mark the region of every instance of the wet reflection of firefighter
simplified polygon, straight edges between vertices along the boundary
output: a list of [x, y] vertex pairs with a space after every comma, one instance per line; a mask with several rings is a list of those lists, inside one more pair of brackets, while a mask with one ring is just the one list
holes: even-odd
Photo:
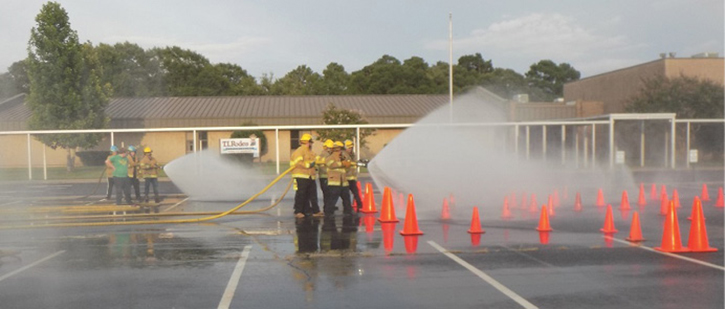
[[318, 251], [319, 222], [319, 220], [311, 218], [304, 218], [295, 222], [296, 227], [295, 244], [297, 249], [297, 253], [313, 253]]
[[342, 217], [342, 227], [341, 231], [338, 231], [336, 221], [334, 217], [325, 217], [321, 230], [320, 241], [320, 252], [339, 251], [349, 251], [354, 252], [356, 248], [357, 230], [357, 225], [356, 223], [359, 219], [355, 217]]

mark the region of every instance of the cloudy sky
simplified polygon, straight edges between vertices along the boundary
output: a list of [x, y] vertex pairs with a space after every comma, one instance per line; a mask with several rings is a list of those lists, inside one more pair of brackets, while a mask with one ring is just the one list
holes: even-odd
[[[303, 63], [319, 73], [331, 62], [342, 64], [348, 72], [357, 71], [387, 53], [402, 61], [413, 56], [420, 56], [430, 64], [448, 60], [448, 14], [453, 15], [453, 61], [463, 55], [480, 53], [496, 67], [509, 68], [524, 74], [530, 65], [544, 59], [572, 64], [585, 77], [657, 59], [662, 52], [675, 52], [678, 57], [689, 57], [700, 52], [717, 52], [723, 55], [725, 33], [723, 0], [570, 0], [548, 1], [529, 0], [509, 1], [487, 0], [372, 0], [358, 1], [322, 0], [292, 1], [270, 0], [148, 1], [91, 1], [59, 1], [69, 14], [72, 28], [78, 32], [80, 40], [96, 44], [128, 41], [146, 48], [175, 45], [201, 53], [214, 63], [225, 62], [238, 64], [256, 78], [271, 72], [277, 79]], [[4, 72], [10, 64], [26, 56], [30, 30], [44, 0], [3, 0], [0, 12], [0, 72]]]

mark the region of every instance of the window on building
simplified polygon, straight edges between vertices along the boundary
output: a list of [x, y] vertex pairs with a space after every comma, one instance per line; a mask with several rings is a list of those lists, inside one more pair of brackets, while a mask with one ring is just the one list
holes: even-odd
[[290, 143], [291, 149], [297, 149], [299, 146], [300, 131], [298, 130], [291, 130], [290, 133]]
[[[199, 131], [195, 133], [197, 133], [196, 146], [197, 150], [200, 151], [208, 148], [208, 135], [206, 131]], [[186, 153], [194, 152], [194, 136], [193, 132], [186, 132]]]

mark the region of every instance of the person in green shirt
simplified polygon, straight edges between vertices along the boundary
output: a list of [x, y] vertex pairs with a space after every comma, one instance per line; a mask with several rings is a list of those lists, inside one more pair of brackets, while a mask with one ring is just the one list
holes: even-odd
[[130, 188], [130, 179], [128, 175], [129, 165], [129, 160], [127, 157], [127, 153], [125, 148], [120, 148], [117, 155], [112, 156], [105, 161], [106, 166], [111, 169], [114, 180], [116, 191], [116, 205], [121, 205], [122, 198], [121, 195], [125, 197], [127, 204], [133, 204], [131, 199]]

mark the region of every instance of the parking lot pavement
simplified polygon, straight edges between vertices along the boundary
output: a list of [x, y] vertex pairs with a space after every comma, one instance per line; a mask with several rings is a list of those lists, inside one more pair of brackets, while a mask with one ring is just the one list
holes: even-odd
[[[604, 209], [586, 202], [581, 211], [575, 211], [569, 200], [561, 205], [550, 219], [553, 231], [544, 236], [534, 229], [540, 221], [540, 214], [513, 208], [511, 220], [500, 220], [498, 210], [482, 210], [481, 223], [485, 233], [477, 237], [468, 233], [471, 221], [470, 208], [459, 205], [451, 210], [452, 219], [443, 221], [434, 216], [420, 215], [417, 222], [424, 235], [403, 237], [398, 232], [404, 228], [405, 206], [395, 205], [400, 220], [397, 224], [383, 225], [376, 220], [380, 213], [362, 216], [295, 220], [292, 216], [292, 198], [287, 196], [278, 207], [262, 214], [229, 216], [203, 223], [84, 227], [7, 229], [0, 232], [0, 298], [8, 308], [287, 308], [391, 307], [586, 308], [723, 308], [723, 210], [709, 202], [703, 205], [710, 245], [718, 252], [664, 254], [649, 249], [661, 245], [663, 218], [654, 204], [638, 209], [645, 241], [638, 247], [626, 242], [632, 216], [615, 211], [614, 222], [619, 232], [608, 238], [600, 232], [605, 216]], [[238, 204], [233, 202], [203, 202], [185, 200], [172, 211], [224, 211]], [[683, 245], [688, 243], [690, 206], [686, 205], [677, 211]], [[6, 199], [0, 209], [20, 207], [30, 200], [24, 199]], [[73, 187], [44, 187], [44, 192], [73, 192]], [[270, 200], [258, 200], [244, 209], [261, 208], [270, 205]], [[439, 207], [421, 201], [418, 207]], [[692, 199], [692, 194], [681, 195], [683, 201]]]

